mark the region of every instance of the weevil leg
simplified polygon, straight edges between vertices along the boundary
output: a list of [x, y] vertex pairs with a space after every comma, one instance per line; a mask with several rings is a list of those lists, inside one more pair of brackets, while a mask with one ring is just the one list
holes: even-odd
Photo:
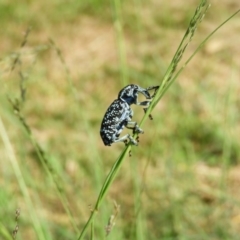
[[113, 141], [113, 143], [120, 142], [124, 142], [126, 144], [127, 139], [129, 139], [129, 142], [133, 145], [137, 146], [138, 145], [137, 141], [130, 136], [130, 134], [126, 134], [126, 135]]
[[151, 101], [144, 101], [140, 102], [137, 102], [136, 105], [143, 106], [149, 107], [148, 106], [150, 105]]
[[159, 88], [159, 86], [153, 86], [149, 87], [146, 89], [147, 91], [152, 90], [154, 90], [154, 92], [152, 96], [151, 97], [151, 98], [155, 97], [156, 93]]
[[131, 157], [132, 156], [131, 151], [130, 149], [129, 151], [129, 157]]
[[134, 139], [132, 139], [134, 138], [129, 135], [128, 138], [129, 138], [129, 142], [133, 145], [138, 146], [138, 144], [136, 140]]
[[[140, 128], [136, 122], [133, 122], [129, 121], [126, 126], [126, 128], [131, 129], [133, 130], [133, 134], [138, 133], [136, 134], [143, 133], [145, 132]], [[129, 126], [129, 125], [133, 125], [134, 126]]]
[[[149, 114], [149, 119], [152, 120], [153, 120], [153, 118], [151, 114]], [[148, 108], [145, 108], [143, 109], [145, 113], [146, 113], [146, 112]]]

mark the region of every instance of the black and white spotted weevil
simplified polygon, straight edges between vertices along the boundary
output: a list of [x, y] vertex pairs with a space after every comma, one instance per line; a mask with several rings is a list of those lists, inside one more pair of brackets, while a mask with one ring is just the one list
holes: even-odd
[[[103, 141], [104, 145], [109, 146], [113, 143], [120, 142], [128, 143], [127, 138], [132, 145], [138, 145], [137, 141], [129, 134], [119, 138], [120, 134], [125, 127], [133, 130], [133, 133], [143, 133], [143, 130], [139, 128], [136, 122], [131, 121], [133, 116], [133, 111], [129, 106], [133, 104], [144, 106], [144, 111], [146, 111], [151, 102], [152, 98], [154, 97], [157, 90], [160, 86], [155, 86], [149, 87], [145, 89], [139, 86], [134, 84], [130, 84], [122, 89], [119, 93], [117, 99], [110, 105], [105, 114], [101, 124], [100, 134]], [[148, 101], [138, 102], [138, 92], [144, 95]], [[154, 90], [154, 94], [151, 96], [149, 92], [150, 90]]]

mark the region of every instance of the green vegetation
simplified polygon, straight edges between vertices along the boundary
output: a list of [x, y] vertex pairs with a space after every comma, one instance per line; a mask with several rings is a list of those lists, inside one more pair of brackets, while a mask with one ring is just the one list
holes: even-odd
[[[16, 239], [35, 239], [46, 240], [77, 239], [86, 226], [85, 239], [167, 239], [239, 239], [240, 206], [240, 159], [239, 138], [240, 134], [239, 67], [239, 14], [220, 28], [185, 67], [181, 68], [207, 36], [240, 7], [237, 0], [212, 3], [211, 7], [182, 56], [174, 55], [199, 2], [186, 3], [182, 1], [167, 4], [160, 1], [103, 1], [91, 0], [86, 3], [79, 1], [21, 1], [17, 3], [3, 2], [0, 7], [1, 30], [0, 49], [0, 99], [1, 103], [0, 114], [0, 239], [10, 239], [14, 230]], [[139, 147], [131, 147], [132, 157], [127, 156], [130, 148], [120, 144], [104, 147], [99, 135], [100, 124], [106, 109], [124, 85], [134, 82], [144, 87], [162, 84], [151, 108], [154, 120], [147, 119], [140, 107], [134, 106], [134, 119], [142, 123], [145, 134], [140, 136]], [[91, 226], [84, 225], [92, 213]], [[189, 33], [179, 51], [188, 43]], [[15, 217], [16, 209], [20, 209], [20, 215]]]

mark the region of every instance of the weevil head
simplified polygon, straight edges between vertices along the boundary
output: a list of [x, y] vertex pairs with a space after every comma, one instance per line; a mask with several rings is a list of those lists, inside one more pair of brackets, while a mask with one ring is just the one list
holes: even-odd
[[137, 103], [138, 93], [142, 93], [147, 99], [151, 98], [150, 94], [149, 93], [146, 89], [140, 87], [140, 86], [133, 84], [131, 84], [125, 87], [119, 92], [118, 99], [121, 99], [128, 103], [130, 105], [136, 103]]

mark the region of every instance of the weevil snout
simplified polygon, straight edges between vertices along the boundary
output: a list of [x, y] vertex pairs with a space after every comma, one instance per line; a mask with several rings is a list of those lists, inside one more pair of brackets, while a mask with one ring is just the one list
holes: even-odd
[[151, 99], [151, 95], [150, 94], [147, 90], [148, 89], [144, 89], [140, 87], [139, 86], [138, 92], [143, 94], [146, 98], [147, 99]]

